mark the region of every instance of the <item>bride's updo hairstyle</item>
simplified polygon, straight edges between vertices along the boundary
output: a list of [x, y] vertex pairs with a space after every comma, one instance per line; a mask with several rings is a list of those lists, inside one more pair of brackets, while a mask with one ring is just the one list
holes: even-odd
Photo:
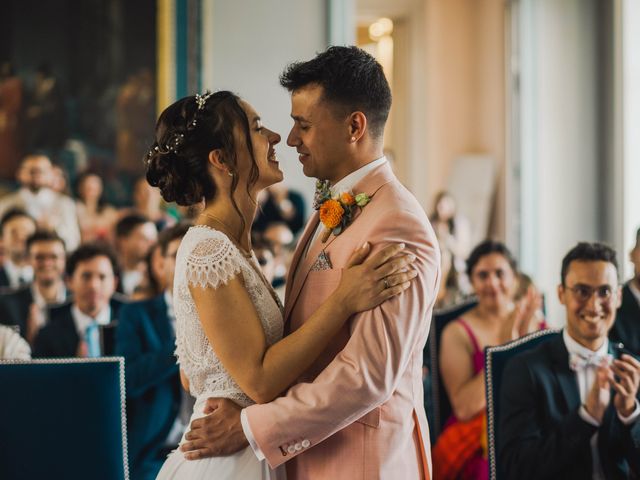
[[232, 197], [238, 185], [237, 164], [237, 146], [234, 137], [234, 127], [238, 126], [243, 133], [252, 163], [247, 184], [247, 194], [252, 185], [258, 180], [259, 172], [254, 156], [251, 139], [249, 121], [239, 102], [239, 97], [228, 91], [220, 91], [212, 94], [208, 92], [202, 95], [190, 96], [179, 100], [164, 110], [158, 120], [155, 132], [155, 141], [145, 158], [146, 166], [146, 178], [150, 185], [158, 187], [164, 200], [168, 202], [175, 202], [179, 205], [188, 206], [198, 203], [203, 199], [212, 200], [217, 193], [217, 188], [208, 170], [209, 163], [208, 158], [210, 152], [217, 149], [223, 152], [224, 161], [232, 175], [231, 198], [236, 211], [241, 214]]

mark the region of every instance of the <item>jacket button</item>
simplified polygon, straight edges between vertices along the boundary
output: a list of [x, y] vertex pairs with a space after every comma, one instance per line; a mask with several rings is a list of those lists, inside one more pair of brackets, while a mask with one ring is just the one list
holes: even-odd
[[304, 448], [308, 448], [310, 445], [310, 441], [308, 439], [304, 439], [301, 443], [301, 446]]
[[296, 452], [296, 449], [294, 445], [290, 445], [289, 447], [288, 445], [287, 451], [291, 454], [292, 454]]

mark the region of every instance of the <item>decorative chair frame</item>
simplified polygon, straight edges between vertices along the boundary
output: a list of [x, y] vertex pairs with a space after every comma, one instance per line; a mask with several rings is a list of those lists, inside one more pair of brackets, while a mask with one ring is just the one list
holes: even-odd
[[490, 480], [498, 480], [496, 433], [496, 424], [495, 395], [499, 395], [499, 391], [494, 393], [495, 388], [494, 371], [494, 354], [499, 353], [506, 352], [520, 347], [529, 343], [531, 343], [530, 347], [534, 347], [539, 344], [541, 338], [558, 334], [559, 330], [548, 329], [535, 332], [502, 345], [487, 347], [485, 350], [485, 373], [487, 421], [487, 437], [489, 468]]
[[125, 361], [124, 357], [101, 357], [97, 358], [49, 358], [26, 360], [0, 359], [0, 368], [4, 365], [54, 365], [77, 364], [108, 363], [118, 363], [120, 410], [120, 424], [122, 443], [123, 465], [123, 480], [130, 480], [127, 440], [126, 401], [125, 372]]

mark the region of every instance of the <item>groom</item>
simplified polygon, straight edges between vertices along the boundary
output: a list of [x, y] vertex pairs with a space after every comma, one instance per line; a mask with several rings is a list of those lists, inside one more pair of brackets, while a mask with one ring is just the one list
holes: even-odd
[[183, 449], [188, 459], [233, 453], [249, 443], [256, 455], [274, 467], [286, 462], [288, 479], [430, 479], [429, 433], [423, 403], [422, 376], [422, 351], [428, 335], [431, 314], [439, 282], [439, 251], [433, 231], [417, 199], [399, 183], [383, 153], [383, 131], [391, 104], [391, 94], [381, 66], [370, 55], [355, 47], [331, 47], [310, 61], [291, 64], [281, 76], [281, 84], [291, 92], [293, 127], [286, 142], [297, 150], [305, 175], [330, 182], [332, 193], [367, 194], [371, 199], [338, 235], [325, 235], [326, 228], [317, 212], [310, 219], [295, 252], [288, 278], [284, 319], [285, 333], [297, 330], [339, 284], [341, 271], [353, 251], [367, 241], [375, 251], [390, 243], [405, 243], [407, 249], [418, 257], [412, 266], [419, 272], [407, 291], [366, 312], [355, 315], [307, 372], [283, 396], [267, 404], [254, 405], [242, 410], [229, 400], [209, 399], [207, 407], [211, 414], [193, 422]]

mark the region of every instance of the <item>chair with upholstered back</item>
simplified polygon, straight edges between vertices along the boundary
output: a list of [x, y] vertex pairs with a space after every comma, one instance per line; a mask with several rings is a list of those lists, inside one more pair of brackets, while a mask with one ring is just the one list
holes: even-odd
[[513, 357], [538, 345], [543, 342], [548, 340], [559, 334], [557, 330], [541, 330], [502, 345], [485, 348], [485, 377], [486, 395], [488, 451], [490, 476], [492, 480], [502, 479], [506, 478], [500, 467], [497, 451], [497, 446], [500, 406], [500, 391], [502, 375], [507, 362]]
[[70, 358], [29, 360], [0, 360], [0, 384], [3, 390], [0, 400], [0, 478], [13, 479], [21, 478], [30, 479], [43, 478], [74, 480], [129, 480], [128, 470], [124, 378], [124, 359], [120, 356], [88, 359]]
[[431, 408], [427, 408], [427, 411], [430, 415], [429, 422], [432, 440], [435, 444], [435, 440], [442, 430], [445, 423], [450, 416], [452, 411], [450, 402], [443, 385], [439, 369], [439, 351], [442, 333], [445, 327], [452, 321], [456, 319], [477, 305], [477, 301], [474, 297], [462, 303], [442, 310], [434, 311], [429, 338], [423, 356], [423, 364], [429, 368], [429, 377], [431, 384]]

